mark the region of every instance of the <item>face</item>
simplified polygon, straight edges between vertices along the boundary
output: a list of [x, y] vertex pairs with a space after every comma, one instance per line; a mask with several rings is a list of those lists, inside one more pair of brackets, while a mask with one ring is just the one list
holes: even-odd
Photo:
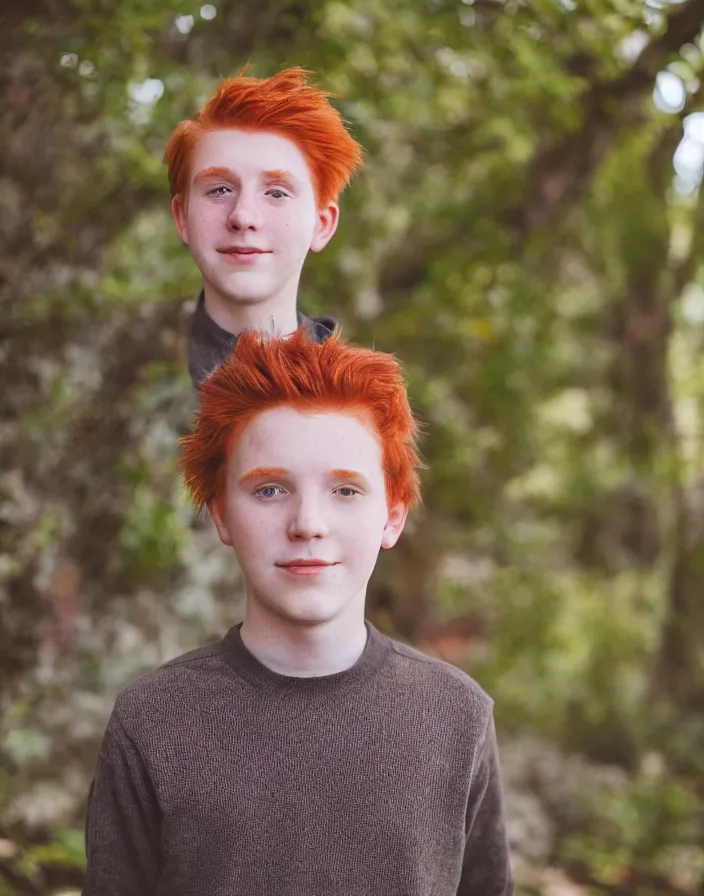
[[338, 206], [334, 203], [318, 209], [312, 179], [304, 156], [292, 141], [277, 134], [236, 129], [205, 131], [199, 139], [193, 155], [187, 196], [176, 195], [172, 204], [172, 212], [180, 237], [188, 246], [203, 277], [205, 290], [217, 301], [251, 303], [269, 302], [273, 305], [288, 302], [294, 307], [302, 265], [309, 250], [320, 251], [334, 234], [338, 218]]
[[302, 413], [286, 406], [260, 413], [247, 425], [234, 449], [228, 465], [226, 494], [219, 505], [210, 508], [222, 542], [235, 548], [246, 584], [248, 616], [252, 611], [271, 620], [306, 626], [363, 617], [366, 588], [381, 548], [392, 548], [400, 535], [407, 515], [403, 505], [387, 507], [380, 441], [372, 429], [356, 417], [341, 413]]

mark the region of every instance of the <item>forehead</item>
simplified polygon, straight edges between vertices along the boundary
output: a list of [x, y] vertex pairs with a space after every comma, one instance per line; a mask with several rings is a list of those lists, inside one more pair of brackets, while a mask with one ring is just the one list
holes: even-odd
[[354, 469], [370, 477], [383, 477], [381, 442], [372, 427], [355, 415], [336, 411], [303, 412], [290, 407], [278, 407], [259, 413], [247, 424], [234, 448], [230, 463], [238, 470], [244, 467], [264, 466], [279, 467], [302, 473], [326, 472], [332, 469]]
[[191, 169], [192, 180], [202, 170], [212, 167], [228, 168], [240, 176], [245, 176], [273, 170], [287, 170], [303, 181], [312, 182], [309, 169], [302, 152], [292, 140], [276, 133], [265, 131], [253, 131], [236, 128], [205, 130], [200, 136], [194, 148]]

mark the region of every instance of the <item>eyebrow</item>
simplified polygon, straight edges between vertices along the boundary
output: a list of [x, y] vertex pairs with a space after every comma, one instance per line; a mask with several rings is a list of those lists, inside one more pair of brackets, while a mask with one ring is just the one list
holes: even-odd
[[331, 472], [332, 477], [336, 479], [347, 480], [351, 480], [361, 485], [367, 486], [368, 482], [365, 476], [361, 473], [357, 471], [348, 469], [333, 469]]
[[[219, 179], [238, 180], [237, 176], [234, 171], [226, 167], [216, 166], [203, 169], [194, 176], [194, 183], [209, 179]], [[263, 170], [262, 175], [267, 182], [278, 181], [283, 181], [295, 185], [299, 183], [299, 179], [292, 172], [282, 169]]]
[[289, 471], [283, 468], [275, 467], [256, 467], [247, 472], [238, 480], [238, 484], [243, 484], [253, 480], [264, 478], [275, 478], [289, 475]]
[[194, 177], [194, 183], [210, 178], [225, 178], [231, 180], [237, 179], [233, 171], [225, 167], [209, 167], [197, 173]]
[[[284, 477], [290, 475], [290, 471], [284, 468], [278, 467], [256, 467], [247, 472], [238, 480], [238, 484], [244, 484], [251, 481], [260, 479]], [[367, 486], [367, 479], [362, 473], [350, 469], [339, 468], [329, 471], [332, 478], [343, 480], [351, 480], [363, 485]]]
[[264, 178], [268, 181], [285, 181], [293, 184], [297, 183], [298, 180], [295, 175], [288, 171], [281, 169], [265, 170], [263, 173]]

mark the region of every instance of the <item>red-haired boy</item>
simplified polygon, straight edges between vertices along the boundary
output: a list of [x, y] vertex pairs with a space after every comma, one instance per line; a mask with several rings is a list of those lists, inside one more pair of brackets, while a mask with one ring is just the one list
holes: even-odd
[[189, 368], [195, 386], [231, 353], [238, 333], [249, 328], [287, 336], [302, 324], [316, 341], [324, 341], [337, 327], [331, 318], [308, 319], [297, 311], [297, 295], [302, 266], [309, 251], [320, 252], [334, 235], [339, 220], [338, 196], [362, 162], [362, 150], [348, 133], [337, 110], [330, 104], [327, 93], [308, 84], [306, 71], [294, 67], [265, 79], [241, 76], [224, 81], [194, 119], [181, 122], [172, 135], [165, 154], [172, 197], [172, 213], [180, 238], [187, 244], [203, 278], [203, 289], [190, 327]]
[[419, 499], [416, 428], [398, 365], [392, 356], [344, 345], [336, 335], [318, 345], [301, 328], [286, 340], [244, 332], [234, 353], [202, 384], [200, 411], [193, 432], [182, 441], [185, 481], [197, 506], [207, 506], [223, 543], [235, 549], [245, 586], [245, 619], [216, 643], [180, 657], [133, 683], [119, 696], [102, 744], [87, 823], [88, 868], [84, 896], [504, 896], [512, 891], [491, 700], [465, 673], [386, 637], [365, 620], [365, 594], [380, 548], [392, 548], [401, 534], [409, 508]]

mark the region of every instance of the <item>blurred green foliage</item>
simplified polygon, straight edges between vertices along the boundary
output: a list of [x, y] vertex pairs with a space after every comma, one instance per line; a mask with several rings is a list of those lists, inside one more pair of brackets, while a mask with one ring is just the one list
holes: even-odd
[[[10, 4], [4, 15], [3, 131], [11, 137], [0, 149], [1, 305], [5, 332], [0, 498], [0, 838], [20, 850], [10, 861], [0, 847], [0, 891], [46, 893], [80, 884], [82, 810], [99, 739], [116, 692], [138, 673], [222, 633], [237, 617], [241, 591], [236, 565], [187, 506], [178, 480], [176, 440], [189, 426], [194, 403], [185, 369], [186, 322], [200, 277], [172, 229], [162, 152], [172, 128], [205, 100], [217, 81], [250, 65], [259, 77], [295, 63], [313, 70], [367, 150], [365, 170], [343, 195], [340, 231], [325, 252], [307, 261], [300, 296], [303, 311], [339, 316], [348, 339], [399, 353], [408, 373], [411, 395], [424, 429], [425, 502], [396, 550], [383, 556], [369, 596], [371, 615], [383, 628], [467, 667], [494, 696], [503, 739], [524, 758], [506, 766], [515, 855], [562, 866], [595, 892], [694, 893], [702, 882], [704, 587], [704, 272], [702, 268], [702, 20], [697, 0], [671, 6], [627, 1], [391, 0], [329, 0], [198, 3], [154, 0], [39, 0], [30, 7]], [[568, 798], [554, 796], [577, 755], [594, 771], [618, 766], [625, 777], [615, 790], [576, 774]], [[537, 859], [521, 822], [521, 799], [549, 833]], [[538, 736], [554, 772], [544, 787], [526, 744]]]
[[669, 884], [672, 892], [699, 893], [704, 882], [704, 859], [701, 848], [704, 832], [693, 785], [670, 781], [662, 773], [659, 756], [654, 755], [646, 758], [646, 767], [622, 791], [600, 788], [589, 794], [588, 820], [582, 830], [566, 837], [561, 850], [562, 858], [602, 885], [621, 885], [642, 896], [663, 892], [663, 886]]

